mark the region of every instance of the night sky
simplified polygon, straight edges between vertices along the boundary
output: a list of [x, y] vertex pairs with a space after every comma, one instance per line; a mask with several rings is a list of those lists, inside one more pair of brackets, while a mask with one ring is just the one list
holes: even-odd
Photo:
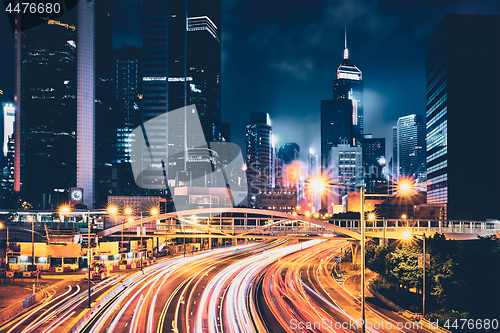
[[[302, 160], [311, 146], [319, 152], [320, 134], [320, 100], [332, 98], [332, 81], [336, 75], [336, 70], [343, 58], [344, 40], [344, 26], [347, 26], [349, 58], [363, 72], [365, 133], [371, 133], [376, 137], [385, 137], [387, 160], [392, 156], [392, 127], [399, 117], [411, 114], [425, 114], [425, 45], [446, 13], [500, 14], [499, 1], [261, 1], [222, 1], [222, 112], [223, 122], [231, 122], [233, 139], [244, 151], [245, 127], [251, 111], [264, 111], [270, 114], [274, 133], [280, 146], [286, 142], [296, 142], [301, 146]], [[113, 1], [114, 17], [114, 49], [126, 44], [141, 47], [141, 40], [137, 1]], [[8, 96], [12, 93], [9, 62], [12, 58], [10, 51], [11, 33], [6, 27], [6, 15], [1, 13], [2, 38], [0, 83]]]

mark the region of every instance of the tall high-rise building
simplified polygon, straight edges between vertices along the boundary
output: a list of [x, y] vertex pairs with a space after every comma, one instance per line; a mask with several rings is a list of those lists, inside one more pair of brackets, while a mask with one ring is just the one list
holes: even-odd
[[[221, 112], [220, 85], [221, 63], [221, 0], [205, 1], [143, 1], [143, 10], [143, 116], [142, 123], [170, 111], [194, 104], [199, 115], [206, 142], [221, 141]], [[189, 129], [184, 117], [179, 115], [178, 119], [169, 118], [169, 122], [147, 133], [151, 149], [150, 153], [159, 161], [167, 156], [173, 156], [165, 167], [169, 180], [185, 177], [184, 181], [189, 181], [188, 157], [202, 152], [195, 147], [187, 147]], [[153, 172], [150, 177], [154, 178], [146, 181], [159, 190], [164, 190], [166, 186], [162, 177], [157, 177]], [[159, 169], [158, 175], [163, 175], [163, 170]], [[186, 108], [184, 112], [191, 112]]]
[[[79, 34], [79, 19], [77, 15], [80, 10], [80, 6], [55, 19], [44, 24], [22, 31], [17, 26], [15, 36], [15, 102], [16, 106], [15, 133], [15, 173], [14, 190], [23, 192], [32, 197], [34, 207], [39, 208], [35, 202], [40, 201], [41, 195], [53, 193], [55, 189], [67, 189], [77, 185], [77, 118], [78, 78], [77, 63], [78, 53], [89, 49], [83, 40], [77, 47], [78, 37], [87, 38], [85, 33]], [[86, 60], [90, 62], [89, 67], [82, 68], [81, 79], [86, 75], [93, 77], [92, 57]], [[93, 112], [94, 98], [90, 96], [92, 104], [88, 109], [79, 104], [79, 110]], [[93, 139], [93, 128], [84, 134], [89, 137], [89, 144]], [[93, 89], [93, 81], [85, 82], [88, 89]], [[79, 5], [88, 7], [82, 1]]]
[[367, 193], [387, 193], [387, 187], [383, 186], [388, 183], [382, 169], [386, 166], [385, 138], [373, 138], [371, 134], [364, 134], [361, 139], [362, 153], [363, 169], [365, 177], [365, 186], [367, 186]]
[[397, 126], [393, 126], [392, 129], [392, 167], [390, 171], [391, 173], [391, 179], [394, 183], [395, 182], [398, 176], [398, 137]]
[[95, 164], [96, 160], [95, 151], [96, 125], [96, 74], [96, 61], [95, 52], [96, 30], [96, 1], [80, 1], [77, 7], [78, 20], [77, 33], [77, 101], [76, 164], [76, 170], [77, 186], [83, 189], [83, 203], [89, 208], [93, 208], [95, 203]]
[[13, 164], [14, 142], [14, 137], [13, 135], [14, 131], [15, 109], [14, 104], [10, 103], [3, 103], [2, 120], [0, 123], [2, 134], [1, 138], [2, 147], [0, 155], [0, 192], [11, 192], [13, 189]]
[[426, 160], [425, 137], [425, 125], [423, 115], [411, 115], [399, 118], [397, 124], [397, 151], [398, 177], [406, 177], [414, 179], [418, 183], [425, 181], [426, 175]]
[[115, 122], [112, 145], [114, 146], [115, 155], [113, 158], [113, 164], [129, 164], [133, 158], [131, 150], [131, 142], [135, 139], [129, 135], [135, 128], [141, 124], [142, 116], [142, 60], [142, 50], [129, 46], [125, 46], [115, 52], [115, 69], [114, 67], [116, 81], [115, 83], [116, 109], [113, 113], [115, 118]]
[[247, 176], [250, 204], [255, 204], [255, 197], [261, 189], [273, 186], [273, 159], [272, 132], [271, 121], [268, 113], [262, 112], [251, 112], [250, 117], [250, 121], [246, 126], [246, 156]]
[[83, 189], [83, 203], [91, 209], [95, 204], [95, 133], [96, 129], [95, 35], [95, 1], [85, 1], [78, 4], [56, 19], [45, 18], [46, 23], [21, 31], [22, 20], [17, 20], [15, 32], [15, 96], [16, 110], [14, 171], [14, 190], [23, 192], [36, 208], [51, 208], [50, 196], [56, 191], [66, 190], [77, 186]]
[[327, 163], [328, 161], [327, 157], [330, 149], [342, 143], [353, 144], [352, 107], [352, 102], [350, 99], [343, 99], [325, 100], [321, 100], [321, 164], [324, 170], [326, 171], [328, 167]]
[[344, 58], [337, 70], [337, 77], [333, 82], [333, 100], [321, 100], [321, 165], [324, 171], [328, 169], [328, 155], [331, 148], [346, 142], [354, 146], [358, 144], [364, 131], [363, 104], [363, 88], [362, 73], [349, 59], [349, 54], [347, 46], [347, 34], [345, 34], [345, 41]]
[[116, 173], [113, 162], [117, 151], [115, 141], [115, 135], [117, 128], [121, 125], [116, 116], [117, 108], [115, 94], [115, 84], [116, 80], [112, 44], [112, 20], [113, 16], [111, 3], [106, 0], [98, 0], [95, 5], [95, 29], [98, 33], [95, 34], [95, 43], [98, 47], [95, 48], [95, 180], [95, 191], [94, 196], [97, 207], [104, 207], [107, 203], [107, 196], [114, 194], [124, 194], [116, 191], [118, 177], [114, 177]]
[[[363, 180], [362, 159], [362, 149], [360, 146], [354, 147], [346, 143], [331, 148], [328, 156], [330, 165], [332, 165], [332, 177], [335, 181], [337, 183], [354, 186], [358, 186], [362, 184]], [[347, 187], [336, 187], [333, 194], [328, 199], [332, 200], [327, 204], [341, 205], [343, 196], [354, 189]]]
[[289, 164], [299, 159], [300, 149], [299, 145], [295, 143], [285, 143], [283, 146], [279, 147], [279, 157], [282, 158], [282, 159], [285, 164]]
[[[500, 218], [500, 171], [500, 102], [498, 95], [500, 88], [500, 56], [499, 51], [500, 31], [499, 15], [446, 14], [427, 44], [426, 61], [426, 109], [427, 177], [429, 184], [427, 188], [427, 203], [445, 205], [448, 219], [463, 219], [480, 220]], [[478, 74], [481, 68], [484, 74]]]

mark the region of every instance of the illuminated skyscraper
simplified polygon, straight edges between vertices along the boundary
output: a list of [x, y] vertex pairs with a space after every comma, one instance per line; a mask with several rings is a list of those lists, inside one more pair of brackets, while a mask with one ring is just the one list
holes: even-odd
[[[34, 202], [40, 202], [41, 195], [54, 193], [54, 189], [66, 189], [77, 186], [77, 79], [77, 55], [78, 24], [77, 9], [75, 8], [53, 21], [22, 31], [17, 30], [15, 36], [16, 50], [15, 91], [16, 117], [15, 124], [15, 174], [14, 190], [23, 192], [31, 197]], [[86, 135], [92, 140], [93, 127]], [[90, 98], [92, 102], [89, 112], [93, 112], [93, 94]], [[84, 73], [93, 76], [93, 70]], [[82, 41], [82, 51], [86, 44]]]
[[14, 190], [23, 192], [37, 208], [50, 208], [50, 195], [56, 191], [63, 191], [73, 187], [83, 188], [83, 203], [90, 208], [94, 207], [95, 196], [95, 105], [96, 101], [95, 66], [95, 1], [81, 1], [73, 8], [55, 20], [45, 18], [46, 23], [22, 31], [19, 26], [23, 22], [18, 20], [15, 37], [16, 62], [15, 87], [16, 118], [15, 133]]
[[397, 127], [397, 153], [398, 177], [406, 177], [414, 179], [418, 183], [425, 181], [426, 173], [426, 160], [425, 137], [425, 125], [423, 116], [419, 115], [411, 115], [398, 118]]
[[360, 143], [361, 136], [363, 132], [363, 88], [362, 73], [349, 59], [349, 54], [347, 46], [347, 34], [345, 34], [345, 41], [344, 58], [337, 70], [337, 77], [333, 82], [333, 100], [321, 100], [321, 164], [324, 171], [328, 168], [328, 155], [331, 148], [346, 142], [354, 146]]
[[440, 204], [447, 207], [447, 219], [469, 219], [473, 220], [500, 219], [500, 171], [500, 101], [497, 94], [500, 90], [499, 15], [446, 14], [427, 44], [426, 79], [426, 105], [427, 178], [430, 183], [427, 188], [427, 203], [432, 204]]
[[[194, 104], [199, 115], [206, 142], [221, 141], [220, 77], [221, 69], [221, 0], [207, 1], [189, 1], [143, 1], [143, 116], [142, 123], [170, 111]], [[197, 147], [187, 147], [189, 129], [184, 116], [162, 126], [158, 126], [157, 130], [148, 134], [148, 139], [151, 144], [151, 152], [159, 161], [167, 156], [177, 156], [165, 165], [169, 180], [189, 182], [188, 159], [197, 154]], [[165, 190], [166, 184], [164, 178], [151, 175], [146, 182], [154, 184], [158, 190]], [[160, 169], [158, 175], [163, 175]]]
[[248, 188], [250, 203], [254, 205], [256, 196], [261, 189], [273, 186], [273, 160], [272, 132], [271, 121], [268, 114], [264, 112], [251, 112], [250, 121], [246, 126], [246, 159]]

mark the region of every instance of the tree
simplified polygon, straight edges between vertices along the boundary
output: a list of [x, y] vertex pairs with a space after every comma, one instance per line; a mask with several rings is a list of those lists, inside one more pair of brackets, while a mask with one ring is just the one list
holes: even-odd
[[389, 263], [391, 266], [388, 276], [395, 278], [402, 287], [407, 290], [413, 287], [417, 287], [422, 279], [422, 269], [418, 267], [418, 256], [419, 252], [418, 248], [408, 247], [401, 247], [392, 252], [389, 259]]

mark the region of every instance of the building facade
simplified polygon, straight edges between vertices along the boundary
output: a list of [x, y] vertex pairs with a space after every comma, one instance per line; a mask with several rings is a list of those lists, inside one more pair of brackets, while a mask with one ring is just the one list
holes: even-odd
[[[204, 136], [203, 140], [208, 142], [221, 140], [220, 87], [221, 57], [221, 1], [187, 1], [143, 1], [143, 101], [142, 123], [168, 112], [194, 104], [198, 112]], [[155, 149], [149, 149], [154, 159], [160, 160], [172, 155], [165, 167], [169, 179], [176, 183], [189, 181], [188, 158], [188, 136], [191, 136], [185, 116], [179, 116], [149, 132], [148, 140]], [[162, 168], [158, 168], [157, 176], [153, 172], [147, 182], [160, 192], [166, 189]], [[190, 112], [187, 108], [183, 112]]]
[[246, 174], [247, 176], [250, 204], [254, 204], [256, 197], [260, 192], [260, 189], [273, 187], [274, 162], [273, 162], [272, 129], [269, 114], [262, 112], [251, 112], [250, 117], [250, 122], [246, 126]]
[[321, 101], [321, 165], [323, 170], [327, 170], [328, 155], [331, 148], [345, 141], [355, 146], [359, 143], [364, 130], [363, 103], [363, 88], [362, 73], [349, 59], [349, 54], [347, 46], [347, 33], [345, 39], [344, 59], [337, 69], [337, 75], [335, 80], [333, 80], [333, 96], [332, 100], [325, 100]]
[[397, 149], [398, 177], [405, 177], [414, 179], [416, 183], [424, 182], [426, 178], [426, 160], [425, 137], [425, 124], [423, 116], [419, 115], [411, 115], [398, 118], [397, 127]]
[[[363, 182], [364, 173], [363, 171], [362, 148], [359, 146], [354, 147], [346, 143], [331, 148], [328, 157], [331, 168], [331, 175], [332, 179], [335, 183], [354, 186], [360, 186]], [[333, 192], [329, 198], [328, 205], [338, 205], [342, 204], [342, 197], [350, 191], [355, 190], [351, 187], [342, 187], [334, 187]]]
[[[78, 85], [77, 66], [78, 52], [75, 46], [79, 37], [77, 29], [79, 8], [75, 8], [55, 20], [51, 20], [44, 24], [22, 31], [18, 27], [15, 34], [15, 99], [16, 115], [15, 124], [14, 191], [21, 191], [30, 197], [33, 203], [41, 201], [40, 196], [53, 194], [55, 189], [66, 189], [77, 185], [77, 111]], [[88, 112], [93, 113], [93, 97], [92, 104]], [[93, 87], [93, 82], [87, 82], [88, 86]], [[93, 127], [88, 135], [92, 137]], [[87, 74], [94, 75], [91, 69]], [[34, 207], [43, 208], [35, 204]]]
[[384, 168], [386, 164], [386, 153], [385, 138], [373, 138], [371, 134], [364, 134], [361, 139], [363, 167], [365, 176], [365, 186], [367, 186], [367, 193], [387, 193], [387, 186], [383, 186], [387, 184], [386, 176], [384, 173]]
[[256, 203], [255, 208], [260, 209], [264, 209], [277, 211], [287, 213], [292, 213], [297, 205], [297, 191], [296, 187], [290, 187], [265, 188], [260, 191], [256, 198]]
[[[446, 205], [446, 218], [451, 219], [467, 219], [480, 220], [500, 218], [500, 190], [498, 185], [500, 181], [500, 153], [500, 101], [497, 94], [500, 90], [499, 15], [446, 14], [427, 44], [426, 61], [426, 134], [427, 152], [428, 204]], [[484, 69], [486, 74], [478, 76], [478, 66]], [[481, 161], [479, 169], [476, 161]]]

